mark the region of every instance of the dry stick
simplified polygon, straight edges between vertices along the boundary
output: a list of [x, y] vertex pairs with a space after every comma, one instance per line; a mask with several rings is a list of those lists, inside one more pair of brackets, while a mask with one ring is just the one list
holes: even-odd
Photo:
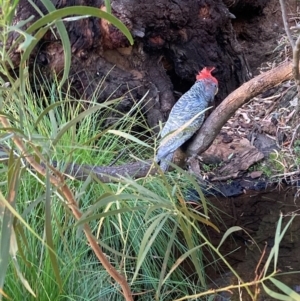
[[[281, 83], [282, 82], [292, 78], [292, 68], [293, 64], [290, 62], [285, 62], [271, 70], [257, 76], [244, 84], [230, 94], [225, 99], [211, 114], [204, 123], [193, 141], [188, 145], [187, 154], [201, 154], [209, 147], [219, 133], [223, 126], [236, 111], [240, 107], [249, 100], [267, 90]], [[145, 177], [148, 174], [154, 174], [158, 171], [152, 165], [152, 159], [145, 162], [134, 162], [118, 166], [102, 166], [80, 165], [73, 163], [65, 164], [65, 169], [64, 174], [73, 177], [78, 180], [84, 180], [91, 174], [95, 175], [101, 182], [110, 182], [114, 181], [121, 176], [125, 177], [127, 176], [137, 178]]]
[[300, 48], [300, 36], [298, 36], [296, 43], [294, 41], [291, 32], [290, 28], [289, 28], [287, 15], [286, 8], [284, 1], [285, 0], [279, 0], [281, 8], [282, 13], [282, 17], [285, 31], [290, 43], [292, 49], [293, 55], [293, 75], [296, 83], [298, 94], [298, 104], [296, 108], [296, 115], [299, 111], [300, 105], [299, 103], [300, 89], [300, 77], [299, 68]]
[[[244, 84], [225, 98], [225, 100], [215, 109], [204, 123], [194, 140], [189, 145], [187, 151], [189, 154], [202, 153], [209, 147], [219, 133], [223, 126], [235, 112], [240, 107], [252, 98], [273, 87], [287, 80], [292, 79], [292, 70], [293, 64], [290, 62], [284, 62], [284, 63], [267, 72], [259, 75]], [[127, 164], [116, 166], [102, 166], [80, 165], [73, 163], [65, 164], [65, 168], [64, 175], [68, 175], [78, 180], [84, 180], [91, 174], [95, 175], [99, 180], [106, 183], [114, 181], [121, 176], [125, 177], [127, 176], [136, 178], [140, 178], [150, 174], [154, 174], [158, 171], [152, 166], [153, 160], [149, 160], [145, 162], [132, 162]], [[5, 153], [5, 148], [2, 149]], [[54, 165], [58, 162], [53, 162]]]
[[[267, 245], [267, 243], [266, 242], [262, 253], [258, 263], [255, 270], [255, 276], [256, 274], [254, 281], [255, 282], [260, 281], [258, 280], [262, 279], [264, 271], [265, 271], [266, 266], [265, 265], [258, 276], [258, 270], [266, 253]], [[258, 284], [259, 284], [258, 282], [255, 286], [255, 294], [256, 298], [259, 292]]]
[[298, 93], [299, 91], [299, 85], [300, 81], [299, 68], [298, 63], [299, 65], [300, 48], [300, 35], [297, 39], [295, 46], [293, 48], [293, 71], [294, 77], [296, 81], [298, 89]]
[[217, 107], [207, 119], [203, 125], [195, 138], [188, 146], [187, 153], [191, 155], [196, 154], [200, 154], [206, 150], [212, 143], [224, 125], [228, 120], [236, 111], [240, 107], [254, 97], [284, 81], [292, 78], [292, 68], [293, 64], [291, 62], [287, 61], [269, 71], [259, 75], [245, 83], [225, 98], [223, 102]]
[[281, 7], [282, 16], [284, 27], [286, 33], [292, 48], [294, 48], [294, 43], [288, 23], [287, 18], [287, 14], [285, 5], [284, 1], [286, 0], [279, 0]]
[[[132, 293], [126, 280], [123, 276], [119, 274], [117, 270], [110, 264], [97, 242], [96, 238], [92, 235], [90, 227], [86, 224], [84, 224], [83, 230], [92, 249], [99, 260], [109, 274], [121, 287], [126, 301], [133, 301]], [[59, 193], [63, 195], [67, 201], [67, 203], [73, 214], [78, 221], [82, 215], [81, 211], [80, 211], [72, 193], [68, 186], [67, 186], [63, 180], [63, 175], [58, 171], [53, 168], [49, 167], [53, 171], [55, 172], [56, 176], [50, 175], [50, 182], [58, 189]], [[27, 151], [21, 139], [14, 135], [12, 139], [22, 153], [26, 160], [35, 171], [44, 177], [46, 177], [46, 172], [44, 167], [37, 163], [31, 155]], [[6, 117], [0, 115], [0, 121], [4, 127], [8, 128], [12, 127]]]
[[[292, 63], [287, 61], [269, 71], [259, 75], [245, 83], [226, 97], [224, 101], [215, 109], [204, 123], [194, 140], [189, 145], [187, 151], [188, 154], [201, 154], [209, 147], [219, 133], [223, 126], [235, 112], [240, 107], [252, 98], [273, 87], [283, 82], [292, 78]], [[79, 180], [84, 180], [88, 175], [92, 173], [99, 179], [104, 182], [112, 182], [112, 177], [117, 178], [121, 175], [139, 178], [147, 175], [156, 173], [157, 171], [151, 164], [151, 160], [145, 162], [135, 162], [117, 166], [81, 166], [74, 164], [68, 164], [65, 173], [70, 175]]]
[[[187, 152], [190, 155], [203, 153], [211, 145], [223, 126], [236, 111], [240, 107], [252, 98], [273, 87], [283, 82], [292, 78], [292, 69], [293, 65], [291, 62], [287, 61], [274, 68], [271, 70], [257, 76], [245, 83], [226, 97], [222, 103], [214, 110], [204, 123], [193, 141], [188, 145]], [[144, 162], [135, 162], [117, 166], [95, 166], [68, 164], [65, 173], [70, 175], [79, 180], [84, 180], [91, 173], [103, 182], [112, 182], [112, 177], [117, 178], [120, 176], [128, 176], [138, 178], [146, 176], [148, 174], [153, 174], [158, 171], [151, 165], [151, 160]]]

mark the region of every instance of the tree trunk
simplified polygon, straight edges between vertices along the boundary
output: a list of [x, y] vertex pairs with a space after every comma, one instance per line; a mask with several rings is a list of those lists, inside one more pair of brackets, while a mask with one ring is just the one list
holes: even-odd
[[[147, 118], [148, 123], [151, 128], [155, 128], [159, 121], [165, 121], [175, 101], [173, 84], [179, 92], [185, 92], [194, 83], [196, 73], [205, 66], [215, 66], [216, 70], [214, 74], [219, 80], [219, 92], [216, 98], [217, 104], [236, 88], [249, 78], [249, 72], [242, 49], [236, 39], [232, 24], [233, 14], [229, 11], [228, 7], [232, 6], [237, 9], [236, 5], [231, 5], [230, 1], [214, 0], [161, 0], [157, 1], [111, 0], [112, 11], [115, 16], [121, 19], [131, 32], [135, 41], [134, 46], [129, 46], [128, 42], [124, 36], [104, 20], [94, 18], [84, 19], [66, 23], [72, 47], [72, 67], [70, 75], [73, 90], [82, 97], [90, 98], [101, 85], [97, 98], [99, 102], [118, 97], [123, 97], [117, 109], [125, 113], [149, 91], [140, 105]], [[54, 69], [57, 75], [62, 72], [64, 64], [63, 53], [61, 43], [49, 31], [35, 50], [33, 54], [34, 62], [42, 69], [44, 76], [49, 77]], [[103, 1], [77, 0], [51, 0], [57, 8], [75, 5], [85, 5], [98, 7], [104, 9]], [[15, 18], [15, 22], [26, 19], [32, 15], [39, 17], [27, 0], [21, 0]], [[18, 52], [12, 58], [16, 67], [19, 62]], [[36, 4], [45, 13], [47, 12], [40, 1], [35, 0]], [[249, 1], [234, 1], [244, 8], [243, 3], [250, 6]], [[252, 1], [254, 6], [262, 6], [264, 1]]]

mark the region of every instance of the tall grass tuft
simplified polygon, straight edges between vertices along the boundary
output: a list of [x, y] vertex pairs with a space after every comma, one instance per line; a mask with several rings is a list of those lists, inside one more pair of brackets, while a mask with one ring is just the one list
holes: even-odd
[[[249, 284], [244, 284], [219, 251], [219, 246], [212, 245], [205, 229], [219, 230], [210, 217], [215, 214], [212, 208], [205, 198], [195, 178], [177, 167], [175, 172], [165, 175], [161, 173], [136, 180], [130, 178], [121, 177], [118, 182], [104, 184], [90, 175], [84, 182], [77, 181], [64, 173], [66, 163], [106, 165], [118, 158], [116, 164], [126, 163], [133, 158], [147, 159], [153, 157], [154, 150], [152, 141], [138, 106], [123, 116], [114, 124], [104, 127], [106, 116], [114, 112], [119, 100], [115, 98], [99, 105], [95, 100], [75, 99], [60, 88], [67, 79], [70, 62], [70, 45], [62, 19], [70, 15], [103, 17], [120, 29], [132, 43], [132, 38], [127, 28], [110, 13], [109, 1], [105, 1], [108, 13], [89, 7], [72, 7], [56, 10], [50, 0], [42, 0], [49, 13], [36, 21], [24, 32], [21, 27], [28, 19], [12, 26], [13, 18], [18, 1], [1, 1], [0, 62], [0, 159], [0, 299], [9, 300], [141, 300], [176, 300], [199, 299], [217, 292], [207, 289], [206, 269], [212, 267], [218, 260], [222, 260], [252, 296]], [[65, 53], [65, 72], [61, 82], [44, 82], [38, 95], [28, 79], [27, 61], [42, 35], [55, 25], [62, 42]], [[185, 187], [194, 188], [200, 196], [197, 210], [185, 201]], [[21, 52], [21, 61], [18, 77], [14, 73], [10, 56], [17, 46]], [[277, 265], [278, 246], [286, 227], [282, 232], [278, 227], [276, 245], [268, 264], [275, 258], [274, 271]], [[14, 31], [21, 35], [10, 49], [6, 45], [9, 33]], [[266, 278], [278, 284], [274, 278], [275, 272], [269, 277], [266, 272], [256, 283], [262, 283]], [[241, 229], [237, 227], [228, 230], [220, 244], [233, 232]], [[133, 124], [140, 127], [139, 136], [135, 136]], [[285, 294], [295, 295], [281, 285]], [[209, 262], [206, 256], [208, 251], [214, 262]], [[237, 288], [232, 286], [221, 290]]]

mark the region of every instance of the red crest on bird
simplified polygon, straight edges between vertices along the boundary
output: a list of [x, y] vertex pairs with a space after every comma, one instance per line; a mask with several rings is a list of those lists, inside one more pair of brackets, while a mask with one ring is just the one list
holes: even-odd
[[218, 80], [213, 76], [212, 76], [211, 72], [216, 68], [214, 67], [205, 67], [197, 74], [196, 78], [197, 82], [199, 80], [209, 79], [216, 83], [217, 84], [218, 84]]

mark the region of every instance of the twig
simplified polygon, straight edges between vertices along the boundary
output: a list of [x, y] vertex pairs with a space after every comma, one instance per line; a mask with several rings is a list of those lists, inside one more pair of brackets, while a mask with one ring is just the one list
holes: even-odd
[[[300, 98], [300, 77], [299, 68], [300, 48], [300, 37], [299, 35], [297, 39], [295, 44], [288, 23], [286, 9], [285, 5], [284, 0], [279, 0], [281, 5], [282, 17], [284, 25], [285, 31], [289, 40], [292, 49], [293, 57], [293, 75], [296, 83], [298, 94], [298, 99]], [[300, 107], [299, 100], [298, 100], [298, 104], [296, 108], [296, 115], [299, 111]]]
[[287, 61], [271, 70], [261, 74], [253, 78], [249, 81], [245, 83], [226, 97], [223, 101], [212, 113], [206, 120], [194, 139], [189, 144], [187, 150], [188, 154], [201, 154], [210, 146], [222, 128], [229, 119], [236, 111], [240, 107], [254, 97], [258, 95], [280, 83], [292, 78], [292, 62]]
[[292, 149], [294, 142], [295, 139], [300, 126], [300, 124], [298, 124], [294, 130], [291, 141], [289, 147], [290, 152], [292, 152]]
[[[193, 141], [188, 146], [187, 151], [189, 154], [202, 153], [210, 146], [219, 133], [221, 129], [238, 108], [251, 99], [276, 85], [292, 78], [292, 62], [287, 61], [271, 70], [257, 76], [244, 84], [225, 98], [225, 99], [212, 113], [206, 120]], [[94, 175], [103, 182], [110, 182], [121, 176], [128, 176], [138, 178], [144, 177], [148, 174], [154, 174], [158, 171], [153, 166], [153, 160], [150, 160], [142, 162], [136, 162], [118, 166], [100, 166], [80, 165], [72, 163], [65, 164], [65, 168], [64, 173], [79, 180], [85, 180], [90, 174]], [[5, 146], [3, 149], [0, 144], [0, 160], [2, 156], [1, 151], [5, 154]], [[52, 166], [57, 166], [57, 162], [51, 162]], [[47, 160], [42, 163], [46, 164]]]
[[284, 27], [286, 33], [292, 48], [294, 48], [294, 43], [288, 23], [287, 18], [286, 8], [285, 5], [284, 0], [279, 0], [281, 7], [282, 16]]
[[287, 173], [279, 174], [274, 175], [269, 178], [283, 177], [286, 177], [298, 175], [300, 174], [300, 170], [295, 170], [297, 171]]
[[[261, 274], [258, 274], [258, 270], [266, 253], [267, 245], [267, 243], [266, 242], [262, 253], [258, 263], [257, 264], [255, 271], [255, 276], [256, 274], [254, 281], [257, 282], [263, 277], [263, 272], [264, 272], [266, 267], [264, 266], [260, 273]], [[255, 286], [255, 298], [259, 294], [259, 290], [258, 285], [259, 284], [258, 282]], [[254, 299], [256, 300], [256, 298]]]
[[[126, 280], [110, 263], [104, 254], [97, 242], [96, 238], [94, 237], [88, 224], [84, 224], [83, 230], [92, 249], [99, 260], [108, 273], [121, 287], [123, 291], [124, 296], [126, 301], [133, 301], [132, 293]], [[82, 214], [78, 207], [78, 205], [71, 191], [64, 181], [64, 176], [57, 170], [54, 167], [48, 166], [52, 171], [54, 175], [49, 175], [51, 184], [55, 186], [60, 194], [64, 196], [70, 209], [77, 220], [81, 218]], [[33, 156], [28, 153], [22, 141], [18, 136], [15, 135], [11, 138], [17, 147], [22, 153], [25, 159], [29, 164], [36, 172], [46, 178], [46, 172], [45, 168], [36, 161]], [[0, 115], [0, 121], [5, 128], [11, 128], [10, 123], [6, 117]]]
[[263, 273], [265, 269], [265, 267], [261, 270], [260, 274], [258, 274], [258, 270], [266, 253], [267, 245], [267, 243], [265, 243], [265, 245], [259, 260], [256, 267], [255, 272], [255, 276], [256, 274], [254, 281], [257, 281], [261, 279], [263, 275]]
[[293, 73], [298, 87], [299, 85], [300, 81], [299, 68], [298, 64], [299, 65], [300, 47], [300, 35], [297, 39], [295, 46], [293, 48]]

